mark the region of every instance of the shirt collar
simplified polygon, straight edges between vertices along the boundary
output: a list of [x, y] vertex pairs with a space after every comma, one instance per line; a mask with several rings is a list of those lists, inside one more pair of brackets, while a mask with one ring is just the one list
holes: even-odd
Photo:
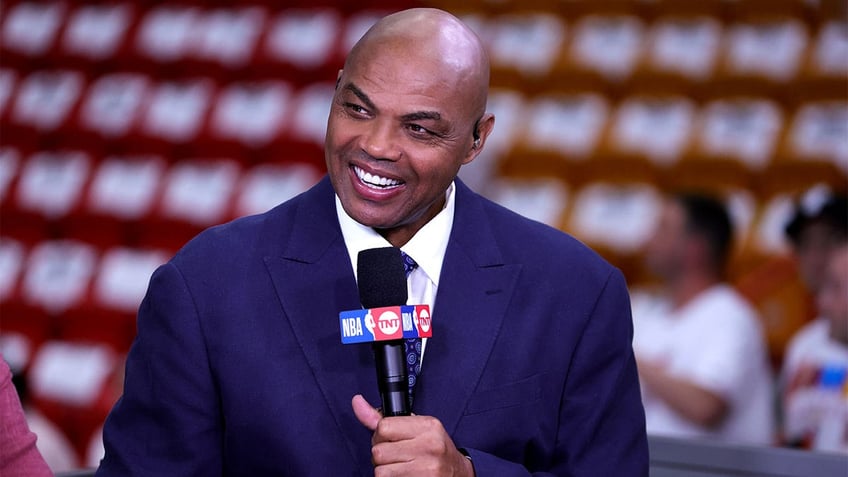
[[[414, 259], [421, 269], [437, 288], [439, 283], [439, 278], [453, 223], [455, 208], [455, 186], [452, 181], [446, 192], [446, 200], [443, 209], [420, 229], [401, 249], [405, 253]], [[343, 237], [356, 276], [358, 255], [360, 251], [372, 248], [388, 247], [393, 246], [372, 228], [358, 223], [347, 214], [342, 205], [340, 200], [336, 194], [336, 210]]]

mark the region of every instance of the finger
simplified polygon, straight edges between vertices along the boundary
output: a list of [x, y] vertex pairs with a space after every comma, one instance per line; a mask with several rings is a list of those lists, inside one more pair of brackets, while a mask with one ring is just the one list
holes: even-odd
[[432, 434], [436, 435], [445, 433], [444, 429], [438, 419], [431, 416], [392, 416], [379, 420], [374, 436], [374, 443], [385, 442], [394, 442], [423, 437]]
[[352, 400], [352, 407], [355, 415], [361, 424], [370, 430], [375, 431], [379, 422], [382, 418], [380, 412], [369, 404], [362, 395], [356, 394]]
[[382, 442], [374, 444], [371, 449], [372, 455], [372, 463], [376, 466], [382, 466], [401, 463], [407, 463], [412, 461], [419, 456], [420, 449], [416, 448], [415, 443], [410, 440], [397, 442]]

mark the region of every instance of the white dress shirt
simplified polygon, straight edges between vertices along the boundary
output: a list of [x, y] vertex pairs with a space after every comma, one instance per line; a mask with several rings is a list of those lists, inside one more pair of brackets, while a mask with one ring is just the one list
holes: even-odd
[[[442, 210], [419, 230], [401, 249], [419, 265], [407, 278], [408, 298], [407, 304], [428, 304], [433, 311], [443, 262], [453, 223], [455, 208], [455, 187], [452, 182], [446, 192], [446, 201]], [[389, 247], [393, 246], [373, 228], [358, 223], [346, 213], [337, 195], [336, 198], [336, 210], [345, 244], [348, 251], [355, 276], [357, 272], [359, 251], [374, 248]], [[422, 363], [427, 341], [426, 337], [422, 342]]]

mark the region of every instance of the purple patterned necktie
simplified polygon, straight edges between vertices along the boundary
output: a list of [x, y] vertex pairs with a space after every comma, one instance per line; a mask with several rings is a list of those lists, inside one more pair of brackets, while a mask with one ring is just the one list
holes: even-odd
[[[405, 354], [408, 372], [408, 381], [410, 400], [410, 407], [412, 403], [413, 390], [420, 370], [422, 343], [420, 338], [410, 338], [404, 340]], [[401, 252], [404, 266], [404, 270], [407, 277], [419, 266], [410, 256], [405, 253]]]

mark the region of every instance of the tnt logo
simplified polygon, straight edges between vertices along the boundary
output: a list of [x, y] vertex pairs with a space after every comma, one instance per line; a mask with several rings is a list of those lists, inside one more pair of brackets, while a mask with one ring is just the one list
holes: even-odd
[[432, 337], [431, 321], [431, 317], [428, 305], [416, 305], [413, 317], [415, 324], [418, 329], [418, 333], [419, 337]]
[[392, 309], [381, 312], [377, 320], [377, 325], [382, 333], [386, 335], [392, 335], [396, 333], [400, 330], [400, 325], [401, 323], [400, 318]]
[[[374, 335], [374, 339], [378, 341], [390, 339], [399, 339], [403, 337], [401, 314], [401, 307], [391, 307], [377, 308], [369, 310], [368, 314], [371, 318], [366, 318], [366, 326]], [[371, 326], [370, 320], [373, 324]]]

